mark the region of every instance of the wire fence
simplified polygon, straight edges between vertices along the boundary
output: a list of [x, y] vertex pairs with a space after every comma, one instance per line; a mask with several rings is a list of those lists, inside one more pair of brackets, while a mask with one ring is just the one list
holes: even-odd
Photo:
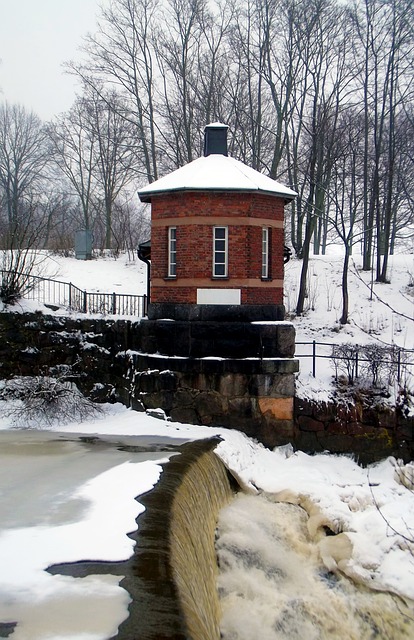
[[[147, 313], [147, 296], [134, 294], [90, 292], [80, 289], [71, 283], [27, 274], [21, 274], [25, 283], [22, 298], [35, 300], [46, 305], [66, 308], [75, 312], [108, 315], [123, 315], [139, 317], [144, 317]], [[0, 271], [0, 287], [9, 272], [5, 271]]]
[[[318, 363], [328, 360], [333, 364], [336, 378], [339, 371], [344, 371], [350, 379], [357, 379], [368, 370], [375, 380], [375, 376], [379, 374], [381, 368], [394, 373], [399, 384], [406, 374], [414, 375], [414, 349], [407, 349], [393, 345], [371, 345], [367, 346], [352, 344], [341, 344], [313, 341], [307, 342], [296, 342], [296, 350], [295, 357], [300, 360], [311, 360], [312, 376], [316, 378]], [[298, 347], [305, 347], [301, 351]]]

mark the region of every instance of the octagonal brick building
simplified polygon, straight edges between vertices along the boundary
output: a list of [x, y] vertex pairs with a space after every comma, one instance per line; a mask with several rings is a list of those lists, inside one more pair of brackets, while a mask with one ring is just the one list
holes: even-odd
[[148, 317], [154, 320], [164, 318], [187, 320], [284, 320], [283, 293], [284, 253], [284, 206], [296, 196], [295, 192], [229, 156], [227, 152], [227, 125], [215, 123], [205, 127], [204, 155], [192, 162], [141, 189], [139, 195], [141, 201], [151, 203], [151, 285]]

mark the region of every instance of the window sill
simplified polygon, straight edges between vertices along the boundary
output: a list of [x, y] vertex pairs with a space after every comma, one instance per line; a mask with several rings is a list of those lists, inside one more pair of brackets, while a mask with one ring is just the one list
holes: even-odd
[[164, 276], [164, 281], [173, 280], [177, 280], [177, 276], [166, 276], [165, 278]]
[[228, 280], [230, 279], [229, 276], [213, 276], [212, 275], [211, 280]]

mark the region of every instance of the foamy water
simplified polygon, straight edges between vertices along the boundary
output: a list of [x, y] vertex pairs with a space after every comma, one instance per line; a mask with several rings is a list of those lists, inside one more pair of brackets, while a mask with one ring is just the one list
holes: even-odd
[[239, 494], [233, 502], [221, 512], [216, 545], [220, 568], [218, 584], [222, 610], [221, 632], [224, 640], [250, 640], [255, 637], [264, 640], [303, 640], [330, 639], [363, 640], [367, 639], [400, 640], [414, 637], [414, 612], [413, 603], [406, 604], [398, 597], [391, 594], [372, 591], [339, 574], [328, 571], [321, 561], [317, 544], [310, 539], [307, 526], [308, 515], [300, 506], [283, 503], [274, 503], [264, 495], [255, 496]]

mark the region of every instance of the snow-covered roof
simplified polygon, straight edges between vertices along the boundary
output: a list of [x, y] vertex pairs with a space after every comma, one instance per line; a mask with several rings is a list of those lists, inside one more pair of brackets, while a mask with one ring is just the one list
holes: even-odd
[[138, 194], [142, 202], [150, 202], [152, 196], [170, 192], [185, 191], [215, 191], [260, 192], [282, 197], [285, 201], [289, 201], [296, 197], [297, 193], [280, 183], [266, 176], [231, 157], [219, 154], [212, 154], [207, 156], [203, 156], [193, 161], [139, 190]]

